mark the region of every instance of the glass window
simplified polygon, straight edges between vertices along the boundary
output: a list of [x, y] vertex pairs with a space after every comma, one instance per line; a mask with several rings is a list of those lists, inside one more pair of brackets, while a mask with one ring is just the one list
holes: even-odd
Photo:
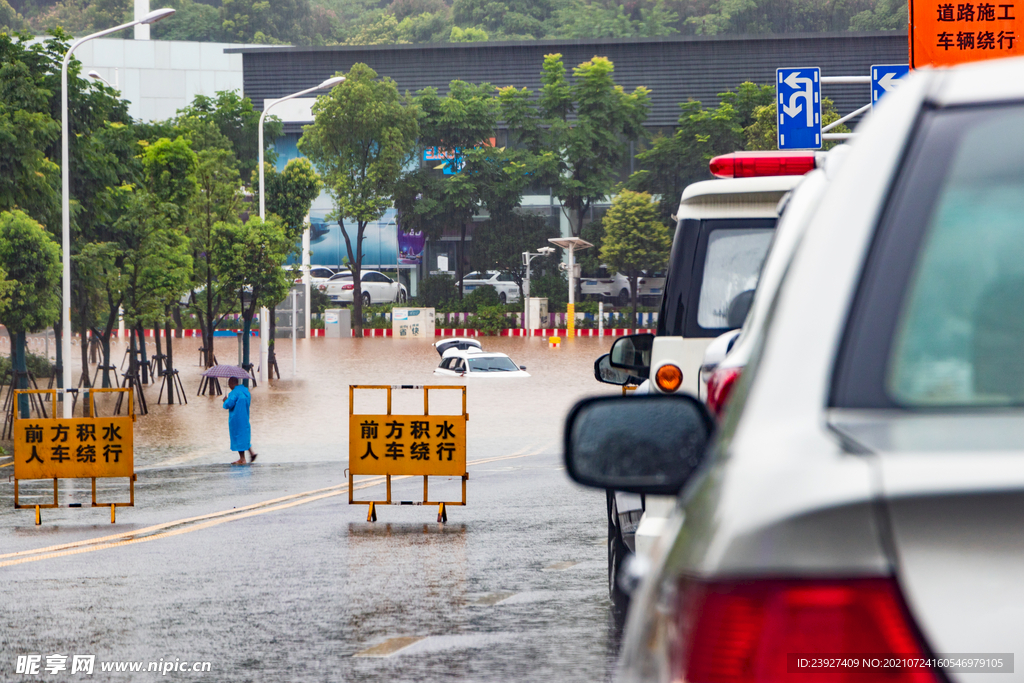
[[729, 306], [739, 294], [756, 288], [761, 268], [765, 259], [774, 234], [774, 228], [754, 228], [750, 229], [716, 229], [709, 233], [697, 315], [699, 326], [706, 329], [728, 328]]
[[975, 118], [971, 127], [962, 132], [926, 222], [924, 236], [901, 309], [890, 354], [886, 380], [887, 391], [897, 403], [909, 406], [1011, 405], [1024, 403], [1024, 138], [1008, 133], [1024, 127], [1024, 112], [1017, 108]]
[[487, 279], [487, 276], [483, 273], [478, 271], [474, 271], [464, 277], [464, 280], [478, 280]]
[[500, 282], [514, 282], [513, 278], [510, 273], [504, 272], [499, 274], [497, 280]]
[[469, 367], [471, 372], [499, 372], [518, 371], [519, 369], [508, 357], [490, 357], [486, 358], [468, 358]]

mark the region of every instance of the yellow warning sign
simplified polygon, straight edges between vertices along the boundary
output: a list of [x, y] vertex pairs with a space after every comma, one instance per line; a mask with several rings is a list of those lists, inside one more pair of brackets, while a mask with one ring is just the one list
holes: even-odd
[[[349, 504], [369, 504], [368, 521], [376, 521], [376, 505], [393, 505], [391, 486], [392, 476], [423, 476], [423, 501], [400, 501], [401, 505], [439, 505], [438, 522], [447, 521], [446, 505], [465, 505], [467, 480], [466, 431], [468, 416], [466, 409], [466, 388], [462, 386], [380, 386], [350, 385], [349, 463]], [[460, 477], [462, 481], [462, 501], [430, 501], [428, 482], [430, 476]], [[423, 415], [391, 415], [392, 393], [395, 389], [423, 390]], [[386, 499], [355, 501], [353, 478], [357, 475], [384, 475], [386, 479]], [[430, 390], [453, 390], [462, 392], [462, 414], [429, 415]], [[386, 390], [387, 414], [355, 414], [355, 390]]]
[[464, 415], [424, 416], [376, 415], [350, 415], [350, 440], [349, 467], [354, 475], [405, 475], [460, 476], [466, 472], [466, 420]]
[[134, 472], [132, 417], [115, 417], [60, 419], [18, 419], [13, 429], [14, 477], [19, 480], [64, 478], [131, 477]]

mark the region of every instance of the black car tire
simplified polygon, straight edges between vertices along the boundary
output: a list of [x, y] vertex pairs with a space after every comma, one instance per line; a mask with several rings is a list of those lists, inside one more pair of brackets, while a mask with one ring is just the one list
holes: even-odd
[[502, 305], [506, 304], [507, 300], [506, 294], [504, 292], [499, 295], [499, 300]]
[[407, 297], [405, 291], [400, 289], [397, 296], [397, 303], [402, 304], [406, 303]]
[[620, 306], [626, 306], [630, 304], [630, 294], [627, 289], [623, 288], [618, 295], [617, 301]]
[[619, 575], [630, 552], [622, 537], [614, 492], [606, 490], [608, 515], [608, 575], [609, 595], [615, 609], [624, 610], [628, 607], [630, 596], [620, 588]]
[[370, 293], [364, 292], [362, 295], [362, 302], [364, 307], [372, 305], [371, 304], [371, 298], [369, 294]]

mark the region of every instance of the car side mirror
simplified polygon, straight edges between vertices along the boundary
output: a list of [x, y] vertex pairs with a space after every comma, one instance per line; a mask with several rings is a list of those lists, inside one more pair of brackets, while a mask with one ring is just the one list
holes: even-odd
[[727, 326], [730, 328], [738, 328], [743, 326], [753, 301], [755, 290], [752, 289], [743, 291], [739, 294], [730, 302], [727, 312]]
[[655, 334], [645, 333], [621, 337], [614, 342], [611, 348], [609, 361], [611, 367], [630, 371], [644, 379], [648, 378], [650, 372], [651, 354]]
[[618, 368], [612, 368], [610, 361], [610, 354], [604, 354], [597, 359], [594, 364], [594, 376], [597, 381], [618, 386], [624, 386], [630, 384], [638, 384], [643, 380], [635, 377], [629, 371]]
[[715, 428], [713, 419], [702, 402], [690, 395], [600, 397], [584, 399], [571, 410], [567, 419], [564, 435], [565, 464], [570, 478], [584, 486], [653, 495], [676, 495], [703, 462], [705, 452]]
[[521, 366], [518, 366], [520, 370], [525, 371], [526, 371], [527, 367], [523, 365], [519, 365]]

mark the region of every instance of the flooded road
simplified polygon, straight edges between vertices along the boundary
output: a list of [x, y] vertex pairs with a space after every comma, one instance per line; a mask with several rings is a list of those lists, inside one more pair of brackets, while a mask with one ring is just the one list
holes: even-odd
[[[0, 617], [9, 627], [0, 631], [0, 680], [34, 680], [14, 673], [18, 656], [67, 654], [69, 670], [40, 676], [49, 680], [78, 680], [85, 676], [70, 673], [71, 655], [95, 655], [97, 680], [151, 681], [165, 676], [144, 671], [151, 662], [209, 661], [209, 674], [170, 672], [166, 679], [238, 681], [585, 681], [609, 679], [619, 634], [607, 596], [605, 495], [571, 485], [561, 467], [561, 429], [567, 409], [581, 396], [615, 391], [593, 380], [592, 362], [612, 341], [583, 338], [551, 350], [543, 339], [482, 338], [485, 349], [506, 352], [534, 376], [522, 379], [446, 380], [431, 374], [439, 359], [429, 343], [379, 338], [361, 340], [312, 339], [299, 344], [298, 375], [293, 377], [290, 342], [278, 342], [282, 379], [253, 390], [253, 440], [260, 457], [252, 467], [231, 467], [225, 413], [216, 397], [194, 396], [199, 383], [198, 340], [175, 340], [175, 355], [189, 399], [188, 406], [156, 405], [156, 388], [146, 390], [152, 412], [136, 422], [136, 508], [120, 508], [115, 526], [103, 510], [63, 508], [43, 511], [43, 526], [35, 527], [31, 510], [13, 510], [11, 484], [3, 481], [6, 502], [0, 509]], [[349, 384], [447, 384], [468, 385], [468, 507], [449, 507], [449, 524], [436, 524], [436, 507], [378, 507], [379, 522], [366, 523], [366, 506], [348, 505], [346, 467]], [[61, 501], [89, 501], [88, 481], [61, 482]], [[422, 497], [422, 481], [409, 479], [393, 482], [395, 499]], [[461, 480], [431, 479], [431, 494], [459, 499]], [[422, 391], [411, 391], [394, 403], [394, 413], [421, 411]], [[383, 485], [370, 476], [357, 483], [356, 498], [382, 497]], [[141, 673], [100, 673], [100, 662], [139, 662]], [[236, 341], [220, 338], [216, 352], [223, 363], [235, 361]], [[383, 408], [382, 397], [357, 398], [357, 413]], [[431, 412], [446, 412], [443, 399], [431, 395]], [[125, 492], [110, 487], [104, 495], [119, 497]]]

